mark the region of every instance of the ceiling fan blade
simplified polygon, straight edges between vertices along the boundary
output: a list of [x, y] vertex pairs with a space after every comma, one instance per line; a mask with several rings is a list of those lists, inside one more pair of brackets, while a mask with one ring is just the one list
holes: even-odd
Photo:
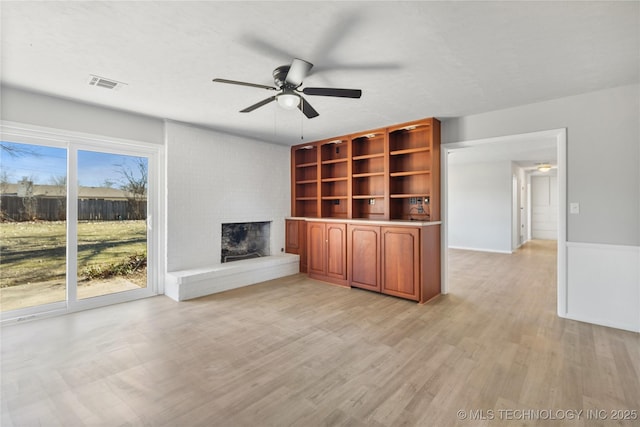
[[214, 82], [230, 84], [253, 87], [261, 88], [271, 90], [276, 90], [276, 88], [275, 87], [258, 84], [244, 82], [232, 80], [216, 78], [216, 79], [211, 80]]
[[319, 113], [302, 97], [300, 97], [300, 102], [298, 105], [298, 107], [306, 117], [310, 119], [319, 116]]
[[239, 42], [252, 49], [256, 52], [272, 59], [277, 59], [280, 61], [287, 61], [296, 56], [294, 52], [287, 51], [273, 43], [266, 41], [263, 37], [259, 37], [252, 34], [245, 34], [240, 37]]
[[321, 88], [309, 87], [311, 88], [306, 88], [302, 91], [305, 95], [309, 95], [316, 96], [314, 95], [325, 96], [337, 97], [354, 98], [360, 98], [362, 94], [362, 91], [358, 89], [349, 89], [327, 88]]
[[271, 102], [275, 100], [276, 99], [275, 95], [265, 99], [242, 110], [239, 112], [244, 113], [250, 112]]
[[303, 60], [294, 57], [289, 70], [285, 79], [285, 82], [295, 87], [299, 86], [313, 66], [313, 64]]

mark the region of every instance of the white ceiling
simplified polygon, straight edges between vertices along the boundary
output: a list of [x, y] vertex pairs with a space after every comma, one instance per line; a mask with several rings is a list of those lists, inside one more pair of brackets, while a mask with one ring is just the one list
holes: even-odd
[[[334, 136], [431, 116], [442, 118], [462, 116], [638, 82], [640, 74], [639, 2], [213, 2], [0, 2], [2, 31], [1, 79], [4, 84], [96, 104], [199, 125], [272, 142], [288, 144]], [[271, 85], [273, 68], [290, 63], [295, 56], [316, 64], [303, 85], [362, 89], [364, 95], [358, 100], [311, 96], [306, 98], [321, 115], [308, 120], [298, 111], [285, 111], [273, 103], [246, 114], [238, 111], [271, 95], [263, 89], [212, 83], [214, 77]], [[119, 90], [113, 91], [87, 85], [91, 74], [127, 83]]]
[[557, 167], [557, 141], [555, 136], [541, 136], [537, 133], [519, 135], [497, 142], [475, 144], [453, 149], [448, 149], [447, 161], [451, 164], [464, 164], [486, 162], [495, 162], [512, 161], [526, 170], [534, 170], [542, 163]]

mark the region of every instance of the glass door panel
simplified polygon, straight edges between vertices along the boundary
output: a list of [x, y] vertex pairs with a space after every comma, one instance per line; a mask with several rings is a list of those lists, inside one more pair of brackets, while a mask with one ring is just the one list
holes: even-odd
[[83, 299], [139, 289], [147, 287], [147, 221], [148, 158], [102, 152], [78, 150], [78, 212], [77, 235], [77, 298]]
[[0, 307], [2, 312], [66, 301], [66, 247], [67, 149], [58, 147], [2, 141], [0, 145]]

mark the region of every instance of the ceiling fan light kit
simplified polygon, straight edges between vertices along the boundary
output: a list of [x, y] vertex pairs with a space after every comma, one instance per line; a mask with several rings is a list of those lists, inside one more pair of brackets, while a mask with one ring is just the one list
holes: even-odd
[[296, 109], [300, 103], [300, 97], [294, 93], [288, 92], [284, 92], [276, 96], [276, 99], [279, 105], [283, 108], [289, 110]]
[[279, 93], [239, 111], [243, 113], [248, 113], [275, 100], [282, 108], [290, 110], [297, 108], [308, 118], [317, 117], [319, 114], [299, 93], [312, 96], [323, 96], [349, 98], [360, 98], [362, 93], [361, 89], [317, 88], [313, 87], [309, 88], [299, 89], [304, 79], [309, 73], [314, 64], [295, 57], [290, 65], [284, 65], [276, 68], [273, 72], [274, 83], [276, 87], [219, 78], [213, 79], [213, 82], [230, 84], [260, 88], [268, 90], [279, 91]]

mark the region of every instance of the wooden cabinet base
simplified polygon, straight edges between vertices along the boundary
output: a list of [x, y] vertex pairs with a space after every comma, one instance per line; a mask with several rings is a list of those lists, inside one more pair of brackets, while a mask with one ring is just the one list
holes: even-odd
[[311, 278], [343, 286], [355, 287], [424, 303], [440, 294], [441, 283], [440, 252], [440, 222], [427, 225], [410, 225], [406, 223], [388, 222], [388, 226], [383, 222], [374, 222], [374, 226], [364, 221], [324, 222], [317, 220], [309, 220], [307, 226], [307, 247], [308, 273]]
[[420, 282], [420, 295], [419, 302], [423, 304], [441, 294], [441, 235], [440, 226], [436, 227], [422, 227], [420, 240], [421, 248], [420, 252], [422, 254], [420, 262], [421, 267]]

